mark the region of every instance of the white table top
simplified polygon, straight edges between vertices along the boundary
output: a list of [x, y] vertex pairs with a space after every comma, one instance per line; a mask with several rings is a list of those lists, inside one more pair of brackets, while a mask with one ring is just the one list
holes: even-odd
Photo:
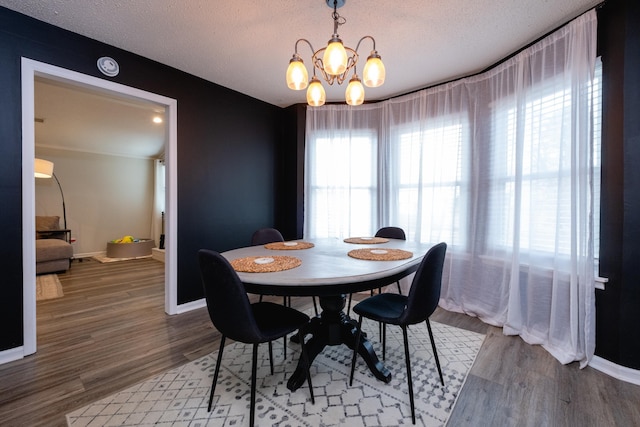
[[[295, 268], [278, 272], [260, 273], [249, 273], [239, 272], [238, 275], [250, 292], [280, 295], [316, 295], [353, 292], [375, 288], [393, 282], [399, 278], [416, 270], [423, 257], [432, 245], [393, 239], [386, 243], [372, 244], [359, 244], [345, 243], [342, 239], [303, 239], [299, 241], [314, 243], [314, 248], [297, 250], [269, 250], [264, 245], [241, 248], [221, 253], [227, 260], [253, 256], [265, 257], [280, 256], [293, 256], [302, 260], [302, 264]], [[348, 252], [354, 249], [364, 249], [367, 248], [383, 249], [390, 248], [413, 252], [412, 258], [396, 261], [373, 261], [356, 259], [348, 256]]]

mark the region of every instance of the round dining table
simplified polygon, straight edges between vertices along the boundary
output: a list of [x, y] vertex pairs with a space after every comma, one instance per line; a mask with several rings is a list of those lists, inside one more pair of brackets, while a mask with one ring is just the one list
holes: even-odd
[[[221, 253], [233, 265], [248, 293], [263, 295], [290, 296], [317, 296], [320, 302], [321, 313], [310, 320], [303, 332], [305, 337], [311, 335], [304, 343], [310, 362], [327, 346], [344, 344], [353, 349], [356, 341], [357, 323], [344, 312], [345, 296], [351, 293], [376, 289], [392, 283], [416, 271], [423, 257], [433, 245], [403, 240], [366, 237], [344, 239], [333, 238], [317, 239], [306, 239], [240, 248]], [[358, 351], [375, 377], [387, 383], [391, 380], [391, 373], [378, 359], [371, 343], [363, 334], [358, 347]], [[306, 373], [301, 359], [286, 386], [293, 392], [306, 381]], [[268, 265], [285, 260], [284, 268], [278, 271], [262, 272]], [[386, 256], [380, 254], [399, 255], [405, 259], [379, 260]], [[249, 268], [238, 268], [237, 265], [247, 266], [249, 262]]]

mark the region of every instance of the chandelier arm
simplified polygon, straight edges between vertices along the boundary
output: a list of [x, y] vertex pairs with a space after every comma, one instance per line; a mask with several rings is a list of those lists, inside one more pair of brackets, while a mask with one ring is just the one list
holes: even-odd
[[302, 41], [306, 42], [310, 48], [312, 53], [316, 51], [314, 49], [313, 47], [309, 41], [307, 39], [301, 38], [296, 41], [294, 49], [296, 54], [298, 53], [298, 43]]
[[356, 52], [358, 51], [360, 44], [363, 40], [368, 39], [366, 38], [371, 39], [371, 40], [373, 44], [373, 49], [375, 52], [376, 48], [376, 44], [375, 40], [372, 36], [368, 35], [365, 35], [359, 40], [356, 46]]

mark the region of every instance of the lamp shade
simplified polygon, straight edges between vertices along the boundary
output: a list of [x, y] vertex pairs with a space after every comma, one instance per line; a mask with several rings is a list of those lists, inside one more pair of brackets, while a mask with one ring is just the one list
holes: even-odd
[[364, 98], [364, 88], [359, 78], [355, 74], [351, 79], [346, 89], [345, 95], [347, 104], [354, 106], [363, 104]]
[[307, 101], [310, 106], [322, 106], [325, 102], [326, 98], [326, 94], [324, 88], [317, 77], [315, 75], [311, 81], [307, 90]]
[[34, 165], [34, 176], [37, 178], [51, 178], [53, 175], [53, 169], [54, 165], [52, 162], [42, 159], [35, 158]]
[[371, 55], [368, 58], [364, 68], [363, 75], [364, 84], [369, 87], [377, 87], [381, 86], [384, 82], [386, 73], [384, 65], [376, 51], [373, 51]]
[[345, 72], [347, 65], [347, 61], [348, 59], [346, 51], [342, 42], [339, 38], [334, 38], [329, 41], [329, 43], [323, 55], [323, 64], [325, 72], [330, 75], [339, 75]]
[[290, 61], [286, 74], [286, 79], [287, 85], [290, 89], [297, 90], [301, 90], [306, 88], [308, 84], [308, 73], [306, 68], [303, 62], [297, 54], [294, 54], [293, 58]]

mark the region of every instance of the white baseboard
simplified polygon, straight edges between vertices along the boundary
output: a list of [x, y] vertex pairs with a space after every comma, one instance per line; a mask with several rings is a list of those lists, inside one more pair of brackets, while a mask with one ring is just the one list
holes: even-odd
[[202, 299], [183, 304], [178, 305], [176, 314], [181, 314], [187, 312], [204, 307], [206, 307], [206, 301], [203, 297]]
[[595, 355], [590, 362], [589, 366], [615, 378], [623, 381], [638, 385], [640, 385], [640, 370], [630, 368], [618, 365], [610, 361]]
[[10, 349], [0, 352], [0, 365], [24, 358], [24, 350], [23, 346]]
[[91, 252], [74, 254], [74, 258], [76, 259], [83, 258], [89, 258], [95, 256], [101, 255], [105, 255], [106, 253], [106, 251], [100, 251], [96, 252]]
[[162, 262], [165, 262], [165, 250], [163, 249], [156, 248], [152, 248], [152, 258]]

